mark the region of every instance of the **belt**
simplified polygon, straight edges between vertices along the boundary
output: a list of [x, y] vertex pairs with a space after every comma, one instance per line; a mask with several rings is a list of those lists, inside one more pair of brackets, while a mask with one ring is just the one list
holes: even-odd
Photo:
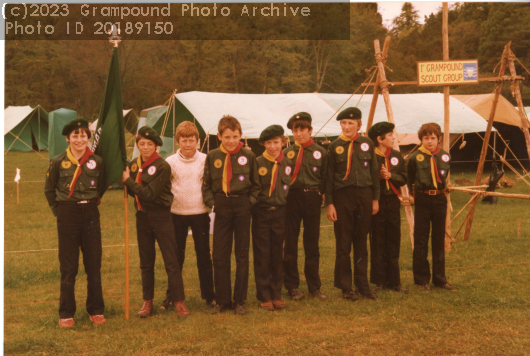
[[229, 194], [219, 193], [215, 193], [218, 195], [225, 196], [230, 198], [231, 197], [239, 197], [239, 195]]
[[281, 207], [275, 206], [271, 206], [269, 207], [265, 206], [261, 206], [259, 207], [265, 210], [272, 211], [279, 209]]
[[95, 199], [86, 200], [76, 201], [62, 201], [58, 203], [61, 203], [78, 204], [97, 203], [97, 198]]
[[320, 189], [292, 189], [289, 191], [296, 191], [311, 192], [320, 192]]
[[419, 190], [415, 191], [417, 192], [429, 195], [437, 195], [441, 194], [445, 192], [445, 187], [444, 189], [438, 190]]

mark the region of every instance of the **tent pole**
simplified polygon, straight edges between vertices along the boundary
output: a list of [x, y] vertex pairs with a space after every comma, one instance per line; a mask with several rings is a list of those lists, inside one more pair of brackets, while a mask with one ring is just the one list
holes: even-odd
[[125, 319], [128, 320], [129, 318], [129, 232], [128, 209], [128, 197], [127, 188], [124, 184], [123, 188], [124, 190], [124, 217], [125, 239]]
[[[450, 149], [450, 89], [448, 85], [444, 85], [444, 120], [443, 149], [449, 153]], [[447, 208], [445, 230], [445, 236], [444, 243], [445, 251], [448, 252], [451, 250], [452, 237], [451, 239], [451, 215], [452, 209], [450, 197], [450, 193], [446, 190], [445, 194], [447, 201]], [[443, 1], [443, 24], [442, 28], [443, 46], [443, 60], [448, 62], [449, 58], [448, 26], [448, 3]], [[450, 183], [450, 172], [447, 173], [446, 184]]]
[[175, 137], [176, 133], [175, 122], [175, 92], [174, 92], [172, 97], [173, 103], [173, 128], [172, 132], [173, 136], [173, 153], [175, 153]]
[[[375, 114], [375, 110], [377, 106], [378, 97], [380, 93], [380, 85], [381, 81], [379, 76], [377, 76], [376, 83], [374, 90], [370, 109], [368, 117], [367, 124], [366, 133], [370, 129], [373, 123], [373, 119]], [[386, 57], [389, 49], [391, 38], [390, 36], [387, 36], [384, 41], [382, 56], [383, 54], [383, 65], [386, 61]], [[397, 141], [397, 136], [396, 139]]]

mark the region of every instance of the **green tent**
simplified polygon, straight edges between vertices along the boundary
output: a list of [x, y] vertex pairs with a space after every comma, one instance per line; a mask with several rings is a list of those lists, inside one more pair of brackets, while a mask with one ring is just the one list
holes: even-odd
[[22, 151], [43, 150], [48, 148], [48, 114], [39, 104], [35, 109], [28, 106], [17, 107], [12, 105], [4, 110], [4, 152], [12, 150], [17, 151]]
[[49, 112], [49, 130], [48, 134], [49, 150], [49, 159], [64, 152], [69, 145], [66, 141], [65, 136], [62, 135], [62, 129], [68, 122], [77, 118], [77, 112], [73, 110], [62, 108]]

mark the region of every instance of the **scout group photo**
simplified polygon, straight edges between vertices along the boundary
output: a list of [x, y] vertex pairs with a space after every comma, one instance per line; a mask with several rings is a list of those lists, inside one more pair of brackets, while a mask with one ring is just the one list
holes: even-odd
[[[401, 2], [316, 4], [306, 3], [308, 17], [200, 19], [190, 16], [173, 19], [182, 37], [158, 39], [127, 32], [112, 20], [107, 31], [98, 39], [9, 37], [4, 42], [4, 217], [3, 352], [8, 355], [521, 355], [530, 354], [530, 88], [529, 3]], [[174, 16], [184, 4], [155, 4]], [[224, 4], [233, 14], [251, 4]], [[64, 20], [49, 18], [43, 24], [58, 28]], [[78, 19], [88, 29], [97, 16]], [[76, 7], [59, 7], [74, 16]]]

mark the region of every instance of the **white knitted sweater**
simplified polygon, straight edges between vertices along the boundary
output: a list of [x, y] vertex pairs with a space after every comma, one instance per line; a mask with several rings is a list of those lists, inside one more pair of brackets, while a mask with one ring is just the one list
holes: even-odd
[[172, 173], [171, 177], [172, 191], [174, 198], [171, 208], [172, 214], [185, 215], [194, 215], [208, 212], [208, 207], [203, 203], [202, 190], [201, 190], [203, 181], [204, 165], [206, 158], [206, 154], [196, 151], [195, 155], [190, 160], [183, 157], [179, 149], [176, 153], [166, 158], [166, 160], [171, 167]]

